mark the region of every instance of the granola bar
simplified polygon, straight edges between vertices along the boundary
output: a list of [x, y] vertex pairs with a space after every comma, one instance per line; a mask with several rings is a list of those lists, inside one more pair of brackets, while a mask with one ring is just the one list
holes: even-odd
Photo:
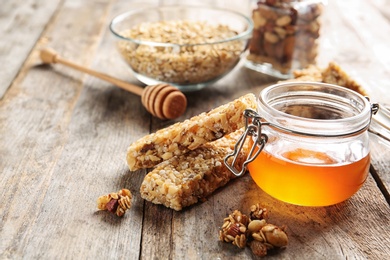
[[313, 65], [310, 66], [305, 69], [294, 71], [293, 74], [294, 78], [286, 81], [310, 81], [327, 83], [336, 85], [348, 88], [357, 92], [363, 95], [363, 96], [367, 96], [367, 93], [364, 88], [349, 76], [346, 72], [342, 70], [340, 66], [334, 62], [330, 62], [326, 68], [322, 69], [320, 67]]
[[244, 110], [248, 108], [256, 109], [256, 99], [254, 94], [248, 94], [231, 102], [216, 108], [212, 110], [193, 117], [182, 122], [177, 123], [146, 136], [133, 143], [128, 149], [127, 154], [127, 162], [130, 170], [133, 171], [143, 168], [151, 168], [163, 161], [170, 159], [174, 156], [178, 156], [184, 154], [189, 151], [197, 148], [203, 144], [216, 140], [243, 127], [245, 123], [243, 115]]
[[292, 80], [308, 81], [321, 82], [322, 80], [322, 70], [317, 66], [315, 65], [311, 65], [304, 69], [298, 70], [297, 70], [293, 72], [294, 79]]
[[[236, 177], [225, 166], [223, 161], [226, 155], [232, 151], [239, 137], [243, 132], [243, 128], [237, 131], [213, 142], [205, 144], [194, 150], [182, 155], [172, 157], [168, 160], [161, 163], [152, 171], [146, 175], [140, 189], [141, 197], [156, 204], [161, 204], [178, 211], [185, 207], [189, 206], [203, 200], [214, 192], [218, 188], [224, 186], [227, 182]], [[242, 152], [240, 153], [236, 162], [237, 168], [241, 167], [246, 157], [247, 146], [244, 146]]]
[[367, 96], [367, 93], [363, 87], [361, 86], [355, 81], [347, 75], [345, 71], [343, 71], [339, 65], [333, 62], [331, 62], [326, 69], [322, 71], [322, 81], [326, 83], [333, 84], [345, 87], [355, 91], [359, 93], [364, 96]]

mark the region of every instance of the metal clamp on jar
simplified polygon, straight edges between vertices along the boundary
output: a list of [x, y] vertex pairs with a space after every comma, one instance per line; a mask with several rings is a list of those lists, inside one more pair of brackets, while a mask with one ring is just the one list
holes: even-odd
[[[309, 206], [322, 206], [336, 204], [349, 198], [360, 189], [367, 177], [370, 164], [370, 154], [368, 130], [371, 120], [371, 116], [376, 113], [379, 108], [378, 104], [371, 104], [368, 99], [353, 91], [342, 87], [323, 83], [311, 82], [293, 82], [277, 84], [266, 88], [259, 95], [257, 112], [251, 110], [245, 111], [246, 121], [246, 130], [236, 144], [234, 152], [225, 158], [225, 164], [235, 175], [241, 175], [248, 169], [253, 179], [259, 187], [272, 196], [280, 200], [294, 204]], [[230, 166], [228, 159], [237, 155], [246, 141], [250, 142], [247, 160], [244, 164], [242, 171], [238, 172], [233, 166], [235, 162], [234, 157]]]

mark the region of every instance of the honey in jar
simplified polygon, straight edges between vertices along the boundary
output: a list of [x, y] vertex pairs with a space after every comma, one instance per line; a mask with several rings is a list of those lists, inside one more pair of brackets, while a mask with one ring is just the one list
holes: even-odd
[[307, 206], [323, 206], [332, 205], [346, 200], [356, 193], [364, 183], [368, 174], [370, 162], [368, 128], [374, 108], [366, 98], [351, 90], [337, 86], [323, 83], [299, 82], [277, 84], [266, 88], [259, 94], [257, 111], [250, 111], [247, 116], [246, 131], [243, 137], [237, 142], [244, 142], [249, 135], [249, 146], [252, 147], [245, 165], [248, 169], [253, 179], [260, 188], [270, 195], [279, 200], [293, 204]]
[[367, 177], [370, 163], [370, 159], [369, 154], [357, 161], [346, 163], [341, 163], [324, 153], [298, 148], [284, 153], [279, 158], [266, 152], [261, 152], [253, 162], [248, 165], [249, 171], [254, 181], [266, 192], [276, 198], [293, 204], [311, 206], [320, 206], [336, 204], [345, 200], [360, 189]]

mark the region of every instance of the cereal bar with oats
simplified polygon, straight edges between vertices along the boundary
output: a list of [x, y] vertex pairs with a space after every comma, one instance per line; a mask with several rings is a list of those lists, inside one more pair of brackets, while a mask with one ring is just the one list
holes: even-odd
[[295, 77], [291, 80], [310, 81], [321, 82], [322, 80], [322, 71], [318, 66], [314, 65], [311, 65], [304, 69], [298, 70], [293, 71], [293, 77]]
[[256, 99], [254, 94], [250, 93], [235, 100], [212, 110], [193, 117], [182, 122], [179, 122], [142, 138], [130, 145], [127, 151], [127, 161], [129, 169], [133, 171], [143, 168], [152, 168], [161, 162], [188, 152], [197, 148], [201, 145], [220, 138], [241, 128], [245, 125], [245, 120], [243, 114], [246, 108], [256, 109]]
[[327, 83], [336, 85], [348, 88], [357, 92], [364, 96], [367, 96], [367, 93], [364, 88], [349, 76], [346, 72], [342, 70], [340, 66], [334, 62], [330, 62], [326, 68], [324, 69], [319, 68], [318, 66], [312, 65], [304, 69], [294, 71], [293, 74], [294, 78], [286, 81], [311, 81]]
[[342, 86], [355, 91], [359, 93], [364, 96], [368, 95], [364, 88], [360, 85], [348, 75], [347, 74], [346, 72], [342, 70], [340, 66], [334, 62], [330, 62], [327, 68], [322, 71], [322, 81], [326, 83]]
[[[224, 159], [227, 154], [232, 152], [237, 141], [243, 132], [243, 128], [210, 143], [207, 143], [188, 153], [172, 157], [168, 160], [161, 163], [152, 171], [146, 175], [140, 189], [141, 197], [156, 204], [162, 204], [169, 208], [179, 211], [186, 207], [194, 204], [205, 199], [217, 189], [225, 185], [232, 179], [236, 177], [224, 164]], [[238, 169], [242, 166], [246, 158], [247, 145], [245, 145], [237, 158], [236, 164]]]

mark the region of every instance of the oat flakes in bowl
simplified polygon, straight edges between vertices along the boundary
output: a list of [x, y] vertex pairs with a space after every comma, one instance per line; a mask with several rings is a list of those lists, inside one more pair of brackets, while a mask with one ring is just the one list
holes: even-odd
[[142, 82], [148, 85], [163, 83], [168, 83], [177, 87], [183, 91], [189, 91], [198, 90], [220, 79], [232, 70], [238, 63], [243, 53], [246, 49], [252, 32], [253, 26], [251, 19], [237, 12], [221, 9], [190, 6], [163, 6], [136, 10], [124, 13], [114, 18], [110, 25], [110, 29], [117, 39], [116, 45], [122, 57], [130, 67], [136, 77]]

